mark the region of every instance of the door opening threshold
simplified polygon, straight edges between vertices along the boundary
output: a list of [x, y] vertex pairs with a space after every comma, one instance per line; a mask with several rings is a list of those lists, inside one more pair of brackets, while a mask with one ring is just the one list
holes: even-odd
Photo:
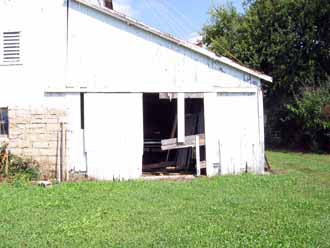
[[190, 181], [197, 178], [196, 176], [189, 174], [179, 174], [161, 175], [156, 175], [144, 173], [142, 177], [141, 176], [141, 180], [148, 181]]

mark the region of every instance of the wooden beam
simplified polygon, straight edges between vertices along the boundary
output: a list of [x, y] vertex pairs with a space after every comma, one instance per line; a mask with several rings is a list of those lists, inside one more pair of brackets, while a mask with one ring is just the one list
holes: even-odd
[[172, 145], [163, 146], [160, 148], [164, 151], [171, 150], [182, 149], [196, 146], [192, 144], [174, 144]]
[[[169, 100], [173, 99], [177, 99], [178, 97], [178, 93], [159, 93], [159, 98], [162, 99], [169, 99]], [[200, 99], [204, 98], [204, 93], [185, 93], [185, 98], [188, 99]]]
[[[164, 140], [161, 141], [162, 144], [161, 149], [164, 150], [183, 149], [183, 148], [194, 147], [196, 146], [196, 138], [195, 140], [196, 135], [192, 135], [190, 136], [186, 136], [185, 139], [184, 143], [178, 143], [178, 142], [176, 138]], [[204, 134], [200, 134], [199, 136], [198, 134], [199, 140], [199, 145], [201, 146], [205, 145], [205, 136]]]
[[183, 93], [178, 93], [177, 106], [177, 118], [178, 122], [177, 131], [177, 138], [178, 136], [177, 142], [180, 143], [184, 143], [185, 141], [185, 94]]
[[169, 166], [175, 166], [176, 164], [176, 162], [174, 161], [170, 161], [168, 162], [164, 162], [152, 164], [143, 165], [143, 171], [148, 171], [156, 169], [160, 169], [165, 168]]
[[206, 169], [206, 161], [201, 161], [200, 164], [200, 168], [202, 169]]
[[199, 176], [201, 175], [200, 158], [200, 151], [199, 136], [197, 135], [195, 136], [196, 156], [196, 175]]
[[[177, 138], [170, 138], [172, 139], [167, 139], [161, 140], [161, 144], [162, 146], [173, 145], [178, 143]], [[191, 135], [189, 136], [185, 136], [185, 141], [184, 143], [188, 145], [194, 145], [195, 143], [195, 139], [196, 135]], [[199, 138], [200, 146], [205, 145], [205, 134], [198, 134]]]
[[[170, 136], [170, 138], [174, 138], [175, 136], [177, 125], [177, 115], [175, 115], [175, 120], [174, 120]], [[170, 150], [167, 151], [166, 161], [169, 161], [170, 154]]]

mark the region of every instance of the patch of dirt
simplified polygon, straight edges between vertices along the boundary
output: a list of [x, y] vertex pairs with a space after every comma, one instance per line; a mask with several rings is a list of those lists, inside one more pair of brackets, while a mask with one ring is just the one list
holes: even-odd
[[196, 177], [192, 175], [155, 175], [157, 176], [151, 175], [142, 175], [144, 176], [140, 179], [142, 180], [149, 181], [174, 181], [185, 182], [189, 182], [195, 179]]
[[272, 170], [268, 171], [270, 174], [277, 175], [283, 175], [288, 174], [288, 171], [283, 169], [270, 169]]
[[298, 168], [300, 167], [296, 168], [298, 167], [294, 168], [298, 171], [305, 173], [311, 173], [315, 172], [315, 171], [309, 168], [304, 167]]

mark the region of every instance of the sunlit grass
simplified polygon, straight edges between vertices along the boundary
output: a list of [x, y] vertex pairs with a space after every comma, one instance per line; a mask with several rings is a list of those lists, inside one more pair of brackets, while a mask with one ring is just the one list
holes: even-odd
[[178, 247], [330, 247], [330, 156], [321, 155], [274, 152], [269, 152], [268, 157], [276, 173], [272, 175], [264, 176], [246, 175], [221, 177], [209, 179], [205, 178], [186, 182], [144, 182], [140, 181], [119, 183], [100, 183], [90, 182], [56, 185], [49, 190], [35, 186], [22, 186], [0, 185], [0, 247]]

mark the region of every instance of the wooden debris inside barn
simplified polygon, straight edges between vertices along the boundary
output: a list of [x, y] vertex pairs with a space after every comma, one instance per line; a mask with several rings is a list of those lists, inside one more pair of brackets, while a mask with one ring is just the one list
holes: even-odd
[[205, 156], [204, 112], [203, 107], [203, 102], [200, 95], [196, 94], [195, 98], [187, 98], [184, 102], [184, 130], [183, 143], [179, 139], [178, 121], [179, 117], [177, 105], [178, 103], [177, 99], [167, 99], [164, 95], [154, 94], [145, 94], [144, 99], [144, 131], [145, 135], [144, 142], [144, 152], [143, 171], [145, 175], [160, 175], [189, 174], [200, 175], [202, 170], [206, 169]]

